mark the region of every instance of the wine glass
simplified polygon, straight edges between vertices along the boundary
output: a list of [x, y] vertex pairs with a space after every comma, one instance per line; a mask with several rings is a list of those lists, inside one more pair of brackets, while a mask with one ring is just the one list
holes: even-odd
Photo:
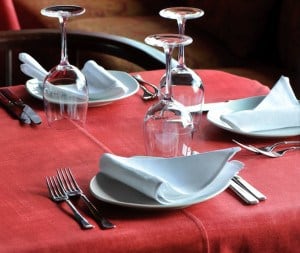
[[41, 14], [50, 17], [58, 18], [61, 31], [61, 56], [60, 63], [51, 69], [45, 78], [43, 84], [43, 98], [45, 111], [49, 125], [57, 129], [69, 129], [75, 127], [75, 125], [84, 127], [86, 119], [88, 104], [88, 91], [85, 78], [78, 68], [70, 64], [68, 60], [67, 50], [66, 29], [66, 23], [69, 18], [83, 14], [86, 10], [80, 6], [70, 5], [56, 5], [41, 9]]
[[[195, 127], [195, 132], [199, 130], [202, 111], [202, 105], [204, 102], [204, 90], [203, 83], [199, 75], [198, 75], [191, 69], [186, 66], [185, 62], [184, 47], [186, 45], [180, 45], [178, 49], [178, 65], [174, 67], [171, 71], [171, 77], [173, 88], [173, 97], [187, 107], [192, 114]], [[161, 10], [159, 14], [163, 17], [177, 20], [179, 34], [184, 35], [185, 33], [185, 24], [187, 19], [191, 19], [198, 18], [204, 15], [204, 11], [200, 9], [191, 7], [172, 7]], [[162, 79], [162, 82], [165, 82], [165, 79]]]
[[170, 157], [186, 155], [189, 153], [189, 148], [192, 138], [194, 128], [191, 113], [180, 103], [173, 99], [171, 81], [171, 61], [173, 49], [181, 45], [186, 45], [192, 43], [192, 38], [187, 36], [176, 34], [157, 34], [146, 37], [145, 42], [150, 45], [161, 47], [163, 48], [166, 56], [166, 69], [164, 91], [159, 97], [159, 101], [149, 108], [144, 118], [144, 131], [146, 151], [147, 155], [155, 156]]

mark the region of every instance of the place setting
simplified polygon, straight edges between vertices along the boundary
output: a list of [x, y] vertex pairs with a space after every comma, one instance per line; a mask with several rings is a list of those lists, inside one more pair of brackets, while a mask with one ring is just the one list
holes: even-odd
[[58, 19], [62, 36], [61, 45], [61, 58], [59, 64], [48, 71], [43, 68], [32, 56], [25, 52], [19, 53], [19, 60], [23, 63], [19, 66], [23, 73], [33, 78], [27, 81], [25, 86], [29, 93], [33, 96], [44, 101], [47, 106], [55, 109], [55, 105], [62, 104], [66, 107], [77, 105], [77, 112], [72, 112], [74, 120], [79, 122], [84, 120], [86, 114], [87, 106], [93, 107], [106, 105], [126, 98], [136, 93], [139, 88], [139, 84], [132, 76], [127, 73], [122, 71], [106, 70], [100, 65], [91, 59], [87, 61], [81, 71], [75, 66], [70, 64], [68, 60], [66, 37], [67, 37], [66, 24], [69, 18], [81, 15], [85, 12], [84, 8], [74, 5], [54, 5], [42, 9], [41, 14], [45, 16]]
[[[186, 19], [201, 17], [204, 13], [198, 8], [169, 8], [161, 11], [160, 15], [167, 18], [178, 19], [179, 34], [154, 34], [146, 37], [145, 42], [149, 45], [162, 48], [166, 58], [166, 68], [158, 87], [141, 79], [141, 76], [132, 76], [124, 72], [108, 71], [91, 59], [86, 62], [81, 71], [68, 62], [65, 38], [65, 22], [69, 17], [80, 15], [85, 11], [77, 6], [53, 6], [42, 10], [42, 14], [51, 17], [59, 18], [62, 29], [62, 57], [58, 65], [47, 72], [32, 56], [24, 52], [19, 54], [19, 58], [22, 62], [20, 68], [27, 76], [34, 77], [25, 84], [30, 94], [44, 101], [48, 121], [54, 123], [60, 118], [57, 103], [66, 107], [71, 119], [83, 124], [88, 106], [101, 106], [133, 95], [140, 88], [144, 90], [143, 100], [157, 100], [146, 111], [143, 120], [143, 130], [146, 154], [142, 156], [124, 157], [109, 153], [100, 156], [99, 171], [90, 181], [90, 190], [93, 196], [102, 201], [119, 206], [141, 209], [174, 209], [183, 208], [209, 200], [229, 188], [246, 204], [254, 205], [266, 200], [266, 196], [240, 176], [239, 172], [243, 169], [245, 163], [232, 159], [241, 150], [239, 146], [199, 153], [192, 148], [193, 139], [200, 133], [204, 99], [204, 85], [199, 75], [185, 65], [184, 56], [184, 47], [192, 43], [193, 39], [183, 33]], [[295, 97], [286, 77], [282, 77], [267, 96], [253, 97], [227, 102], [208, 111], [207, 117], [210, 122], [229, 131], [254, 136], [270, 137], [267, 132], [272, 129], [270, 136], [281, 136], [282, 130], [277, 135], [273, 125], [289, 130], [284, 132], [284, 136], [299, 135], [298, 117], [291, 117], [299, 108], [299, 102]], [[61, 187], [61, 178], [48, 178], [47, 185]], [[179, 49], [178, 66], [172, 66], [172, 55], [175, 48]], [[268, 122], [266, 130], [261, 128], [263, 124], [249, 129], [254, 121], [258, 123], [264, 120]], [[279, 119], [273, 117], [274, 111], [284, 107]], [[282, 120], [283, 114], [291, 119], [287, 122]]]
[[300, 102], [296, 97], [290, 84], [288, 77], [282, 76], [274, 85], [267, 96], [250, 97], [243, 99], [233, 100], [216, 106], [208, 111], [207, 118], [211, 123], [218, 127], [231, 132], [247, 136], [256, 137], [273, 138], [299, 136], [300, 134]]
[[146, 156], [140, 156], [124, 157], [107, 153], [101, 156], [99, 166], [100, 172], [91, 179], [90, 186], [91, 193], [97, 198], [108, 203], [125, 207], [144, 209], [177, 209], [200, 203], [218, 195], [229, 187], [247, 204], [253, 205], [266, 200], [266, 196], [260, 192], [238, 175], [244, 166], [242, 162], [231, 159], [240, 150], [239, 146], [230, 148], [200, 153], [192, 151], [190, 146], [194, 138], [199, 132], [199, 125], [198, 118], [193, 116], [188, 106], [184, 106], [173, 97], [171, 76], [172, 70], [170, 62], [174, 47], [189, 45], [192, 41], [191, 37], [180, 34], [154, 34], [145, 38], [146, 43], [163, 48], [166, 55], [166, 70], [161, 79], [158, 101], [149, 107], [144, 117], [143, 127]]
[[[100, 65], [92, 60], [88, 60], [85, 64], [82, 71], [86, 77], [88, 84], [89, 97], [88, 104], [89, 107], [95, 107], [102, 106], [124, 99], [133, 95], [138, 92], [139, 87], [137, 83], [131, 75], [127, 73], [122, 71], [112, 70], [106, 70]], [[43, 67], [43, 73], [37, 72], [38, 68], [32, 64], [34, 60], [31, 56], [24, 52], [19, 54], [20, 61], [24, 62], [20, 66], [22, 72], [33, 78], [28, 80], [27, 80], [25, 85], [28, 92], [34, 97], [38, 99], [43, 100], [43, 92], [42, 87], [43, 81], [48, 73]]]

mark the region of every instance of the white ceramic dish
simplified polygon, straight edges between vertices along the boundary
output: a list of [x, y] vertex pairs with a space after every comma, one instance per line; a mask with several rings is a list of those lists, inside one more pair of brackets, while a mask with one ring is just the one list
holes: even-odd
[[[89, 100], [89, 106], [92, 107], [102, 106], [128, 97], [131, 96], [137, 92], [139, 88], [139, 85], [136, 80], [127, 73], [126, 72], [109, 70], [111, 71], [108, 71], [116, 78], [122, 82], [128, 89], [126, 93], [121, 96], [114, 96], [110, 98], [95, 100]], [[38, 80], [36, 79], [31, 79], [26, 82], [26, 88], [27, 90], [32, 96], [41, 100], [43, 99], [42, 91], [41, 86]]]
[[133, 208], [146, 209], [177, 209], [182, 208], [205, 201], [214, 197], [225, 190], [229, 185], [232, 175], [226, 170], [222, 170], [220, 174], [216, 178], [213, 183], [210, 184], [203, 189], [203, 194], [196, 199], [190, 201], [177, 203], [167, 204], [161, 204], [139, 192], [132, 188], [120, 183], [117, 181], [108, 177], [103, 174], [99, 173], [95, 176], [94, 176], [90, 182], [90, 190], [93, 195], [98, 199], [111, 204], [127, 207]]
[[245, 135], [253, 137], [270, 137], [274, 138], [295, 136], [300, 135], [300, 127], [297, 127], [280, 129], [264, 131], [248, 132], [244, 132], [240, 130], [231, 128], [228, 124], [221, 120], [221, 115], [237, 111], [252, 109], [256, 107], [262, 100], [265, 96], [258, 96], [256, 97], [251, 97], [243, 99], [236, 100], [232, 100], [219, 106], [217, 106], [210, 110], [207, 115], [207, 119], [213, 124], [221, 128], [234, 133]]

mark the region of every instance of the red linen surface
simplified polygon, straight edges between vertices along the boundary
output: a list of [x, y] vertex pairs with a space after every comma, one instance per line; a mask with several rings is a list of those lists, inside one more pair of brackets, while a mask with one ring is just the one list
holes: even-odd
[[[299, 166], [300, 157], [298, 152], [290, 153], [284, 157], [273, 159], [242, 151], [234, 158], [246, 163], [241, 175], [268, 196], [268, 200], [255, 206], [246, 206], [229, 190], [208, 201], [181, 210], [159, 211], [145, 211], [123, 208], [106, 204], [93, 198], [88, 190], [90, 179], [99, 171], [98, 164], [100, 156], [106, 151], [125, 156], [144, 154], [142, 127], [143, 116], [147, 109], [153, 102], [142, 102], [139, 93], [121, 101], [103, 107], [89, 108], [86, 130], [56, 131], [47, 126], [41, 102], [30, 97], [22, 85], [12, 88], [38, 111], [43, 118], [42, 125], [34, 127], [20, 125], [18, 121], [12, 119], [4, 110], [0, 108], [0, 143], [1, 147], [0, 158], [0, 213], [1, 219], [0, 252], [225, 252], [296, 252], [300, 246], [299, 237], [300, 233]], [[83, 232], [71, 217], [67, 205], [57, 205], [49, 200], [44, 178], [55, 173], [56, 168], [71, 167], [81, 186], [97, 206], [117, 225], [117, 229], [104, 231], [97, 228]], [[266, 94], [268, 89], [255, 81], [216, 71], [204, 70], [199, 72], [205, 84], [207, 102], [217, 101]], [[246, 138], [219, 129], [207, 121], [204, 113], [201, 137], [197, 141], [198, 151], [204, 151], [234, 146], [230, 139], [234, 138], [247, 142], [262, 145], [276, 140]], [[157, 83], [163, 72], [159, 71], [141, 72], [143, 78]], [[80, 210], [87, 215], [87, 209], [79, 202]], [[88, 220], [95, 224], [89, 215]]]
[[0, 4], [0, 15], [1, 19], [0, 24], [0, 30], [19, 30], [20, 28], [20, 26], [15, 9], [13, 2], [13, 0], [2, 0]]

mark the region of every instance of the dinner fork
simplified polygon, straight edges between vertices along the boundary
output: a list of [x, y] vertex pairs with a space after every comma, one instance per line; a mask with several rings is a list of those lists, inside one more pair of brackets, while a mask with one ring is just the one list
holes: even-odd
[[286, 152], [295, 150], [300, 149], [300, 146], [295, 146], [286, 148], [282, 150], [276, 151], [265, 151], [258, 149], [257, 149], [253, 146], [250, 145], [250, 147], [257, 150], [257, 152], [263, 155], [274, 158], [282, 157]]
[[277, 142], [273, 144], [261, 147], [256, 147], [252, 145], [246, 145], [239, 142], [233, 139], [231, 140], [240, 146], [248, 150], [253, 152], [260, 153], [260, 151], [267, 152], [272, 151], [277, 147], [281, 145], [298, 144], [300, 144], [300, 141], [283, 141]]
[[58, 169], [57, 172], [58, 177], [64, 186], [65, 189], [68, 196], [80, 196], [84, 201], [94, 217], [97, 222], [102, 229], [110, 229], [116, 227], [115, 225], [111, 223], [108, 219], [103, 216], [99, 211], [86, 196], [81, 189], [77, 183], [70, 169], [71, 168], [66, 168], [62, 169]]
[[46, 182], [49, 193], [50, 196], [53, 201], [58, 202], [65, 201], [70, 207], [74, 214], [75, 218], [80, 225], [83, 229], [90, 229], [94, 227], [94, 226], [89, 223], [79, 212], [69, 199], [67, 194], [66, 194], [65, 190], [58, 177], [54, 176], [50, 177], [46, 177]]

